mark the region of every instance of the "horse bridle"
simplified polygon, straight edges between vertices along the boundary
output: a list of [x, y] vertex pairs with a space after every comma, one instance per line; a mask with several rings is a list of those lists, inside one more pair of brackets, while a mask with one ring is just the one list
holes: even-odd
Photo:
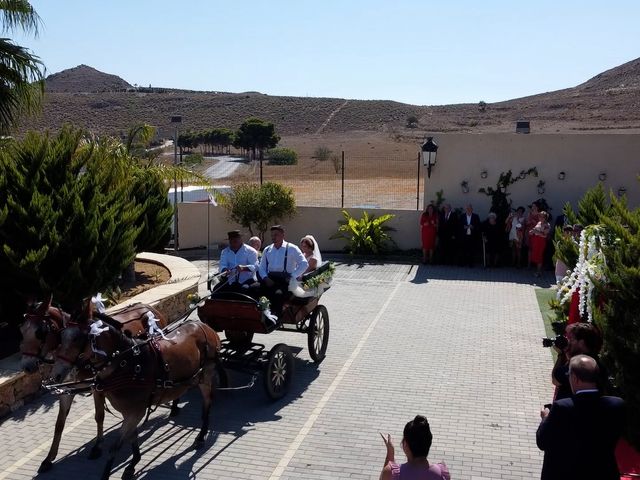
[[[63, 327], [56, 318], [52, 316], [47, 312], [46, 314], [28, 313], [24, 313], [24, 323], [28, 322], [36, 324], [36, 331], [35, 338], [41, 342], [37, 352], [22, 351], [21, 354], [25, 356], [35, 358], [44, 363], [52, 364], [53, 360], [48, 359], [42, 355], [42, 351], [47, 343], [47, 336], [50, 334], [55, 335], [59, 338], [60, 332], [62, 331]], [[54, 307], [57, 308], [60, 314], [60, 321], [63, 322], [64, 316], [64, 312], [58, 307]]]

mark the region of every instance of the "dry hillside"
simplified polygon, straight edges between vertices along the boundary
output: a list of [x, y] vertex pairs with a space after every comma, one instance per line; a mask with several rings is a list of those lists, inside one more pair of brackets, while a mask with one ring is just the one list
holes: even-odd
[[[236, 128], [248, 116], [257, 116], [274, 122], [280, 134], [288, 138], [318, 134], [328, 138], [356, 131], [365, 132], [398, 141], [420, 138], [425, 130], [436, 132], [468, 132], [513, 131], [515, 119], [529, 119], [532, 123], [532, 131], [545, 132], [599, 130], [640, 130], [640, 58], [600, 74], [576, 87], [490, 104], [482, 112], [477, 104], [466, 104], [435, 106], [417, 106], [382, 100], [365, 101], [330, 98], [278, 97], [253, 92], [243, 93], [202, 92], [149, 88], [135, 90], [124, 80], [83, 65], [50, 76], [47, 80], [47, 92], [43, 114], [26, 122], [23, 129], [56, 129], [65, 123], [72, 123], [99, 133], [117, 134], [140, 122], [158, 125], [161, 135], [169, 137], [168, 118], [178, 112], [184, 116], [184, 127], [195, 130], [214, 127]], [[406, 118], [412, 114], [419, 118], [418, 129], [406, 128]]]

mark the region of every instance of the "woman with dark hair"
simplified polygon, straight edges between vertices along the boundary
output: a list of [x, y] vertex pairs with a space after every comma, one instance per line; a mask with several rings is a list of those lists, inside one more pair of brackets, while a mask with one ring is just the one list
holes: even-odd
[[402, 447], [408, 461], [400, 466], [394, 461], [395, 450], [389, 434], [386, 438], [381, 434], [387, 450], [384, 466], [380, 476], [380, 480], [450, 480], [450, 475], [447, 466], [443, 463], [429, 464], [427, 458], [432, 442], [432, 435], [428, 421], [424, 416], [417, 415], [414, 419], [406, 424], [403, 432]]
[[438, 228], [438, 220], [439, 220], [437, 212], [433, 204], [429, 204], [420, 217], [421, 235], [422, 248], [423, 254], [422, 263], [425, 264], [429, 261], [429, 263], [433, 263], [433, 257], [436, 244], [436, 236]]

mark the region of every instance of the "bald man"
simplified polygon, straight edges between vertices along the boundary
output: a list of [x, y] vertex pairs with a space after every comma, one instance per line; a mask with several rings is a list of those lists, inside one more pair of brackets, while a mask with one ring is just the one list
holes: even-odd
[[554, 402], [550, 409], [544, 408], [540, 413], [542, 420], [537, 431], [536, 438], [538, 447], [545, 452], [541, 480], [560, 479], [564, 480], [575, 479], [619, 480], [620, 476], [615, 457], [615, 448], [624, 428], [626, 418], [623, 400], [617, 397], [603, 396], [598, 389], [599, 369], [595, 359], [586, 355], [576, 355], [569, 361], [569, 379], [573, 396]]

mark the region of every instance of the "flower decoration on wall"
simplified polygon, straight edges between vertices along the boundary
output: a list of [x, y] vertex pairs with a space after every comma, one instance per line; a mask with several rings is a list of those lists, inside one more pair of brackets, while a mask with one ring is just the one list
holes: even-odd
[[602, 172], [598, 175], [598, 179], [601, 181], [605, 181], [607, 179], [607, 175], [606, 172]]
[[483, 169], [480, 174], [480, 176], [482, 179], [486, 179], [488, 177], [488, 173], [486, 169]]
[[537, 185], [537, 193], [541, 195], [545, 193], [546, 187], [546, 183], [544, 180], [540, 180]]
[[558, 173], [558, 180], [562, 180], [561, 181], [565, 180], [566, 176], [565, 172], [563, 171], [562, 171]]
[[469, 193], [470, 189], [469, 184], [467, 180], [463, 180], [460, 185], [463, 193]]

